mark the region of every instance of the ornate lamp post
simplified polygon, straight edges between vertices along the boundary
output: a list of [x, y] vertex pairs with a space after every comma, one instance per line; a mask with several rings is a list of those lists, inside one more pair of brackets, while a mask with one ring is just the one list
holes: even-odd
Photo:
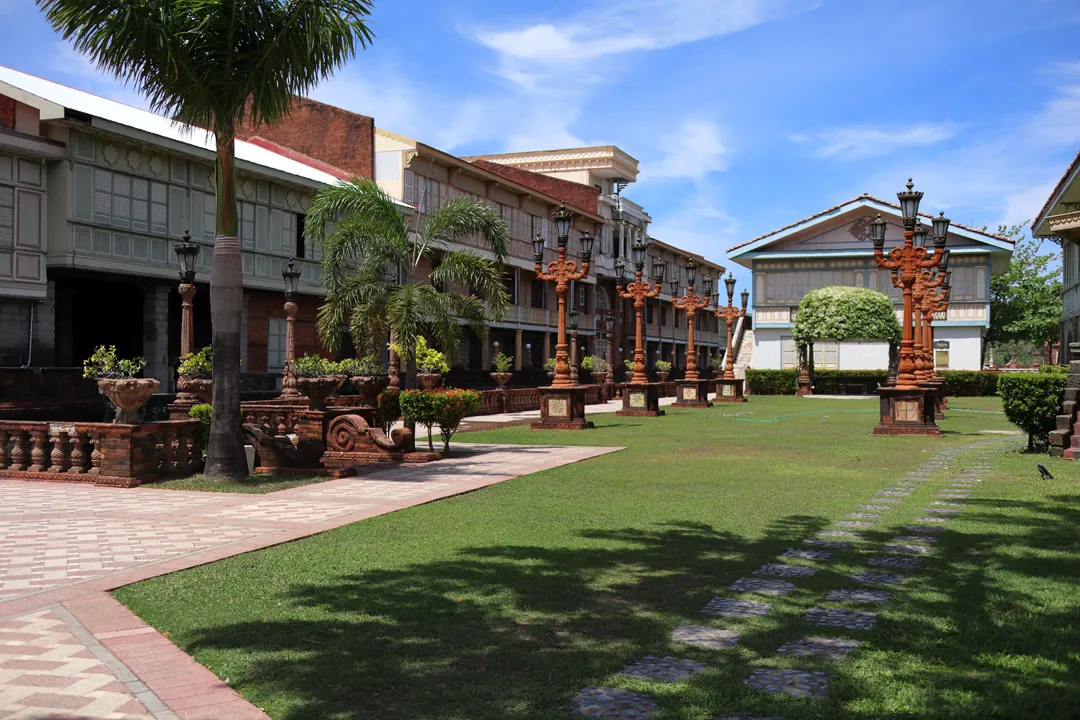
[[581, 429], [590, 428], [594, 425], [585, 419], [584, 408], [585, 390], [574, 382], [571, 375], [566, 332], [566, 297], [570, 282], [584, 279], [588, 275], [594, 238], [587, 231], [581, 235], [581, 265], [567, 259], [567, 248], [571, 223], [573, 216], [563, 205], [553, 216], [557, 239], [557, 259], [547, 265], [546, 273], [542, 264], [545, 239], [538, 234], [533, 242], [535, 272], [539, 280], [554, 282], [558, 303], [557, 315], [558, 319], [555, 374], [551, 387], [540, 388], [541, 406], [541, 419], [531, 425], [535, 429]]
[[710, 306], [714, 280], [707, 273], [702, 280], [703, 295], [695, 295], [697, 275], [697, 262], [691, 258], [686, 264], [687, 292], [681, 299], [673, 295], [673, 308], [685, 310], [687, 321], [687, 344], [685, 374], [683, 380], [677, 383], [677, 399], [673, 405], [677, 407], [711, 407], [708, 397], [708, 381], [701, 380], [698, 371], [695, 335], [696, 313]]
[[570, 333], [570, 374], [572, 384], [576, 386], [580, 384], [579, 370], [578, 366], [579, 360], [577, 342], [578, 320], [578, 311], [572, 307], [568, 314], [568, 325]]
[[736, 284], [736, 280], [730, 272], [728, 277], [724, 280], [728, 302], [726, 306], [720, 306], [720, 291], [717, 287], [715, 298], [715, 305], [713, 312], [716, 317], [725, 321], [726, 327], [726, 345], [723, 374], [716, 380], [717, 390], [714, 400], [720, 402], [745, 402], [744, 387], [744, 381], [735, 377], [733, 355], [733, 331], [735, 322], [746, 314], [749, 298], [749, 291], [743, 290], [741, 294], [741, 307], [734, 306], [733, 301]]
[[623, 396], [623, 407], [616, 415], [644, 416], [657, 416], [665, 414], [659, 408], [659, 389], [657, 385], [649, 382], [646, 372], [646, 361], [643, 320], [645, 300], [657, 297], [661, 291], [665, 265], [658, 257], [653, 260], [652, 282], [643, 282], [642, 278], [648, 245], [647, 237], [636, 240], [631, 247], [631, 253], [635, 268], [634, 281], [626, 284], [623, 277], [625, 266], [620, 262], [616, 263], [617, 279], [616, 294], [621, 298], [632, 299], [635, 312], [635, 344], [633, 372]]
[[297, 311], [296, 292], [301, 271], [294, 266], [294, 261], [290, 259], [287, 268], [281, 272], [285, 284], [286, 340], [286, 352], [282, 383], [282, 397], [300, 397], [296, 384], [296, 379], [291, 367], [292, 363], [295, 359], [295, 345], [294, 324]]
[[[189, 233], [185, 232], [182, 243], [174, 245], [174, 250], [177, 256], [180, 267], [178, 292], [182, 299], [181, 322], [180, 355], [181, 360], [194, 351], [193, 304], [196, 288], [194, 284], [196, 262], [201, 246], [193, 242]], [[186, 418], [188, 408], [199, 402], [199, 398], [192, 390], [185, 378], [179, 378], [177, 382], [177, 396], [174, 403], [175, 408], [170, 407], [170, 412]]]
[[934, 411], [936, 420], [943, 419], [947, 400], [944, 381], [936, 374], [936, 364], [934, 354], [933, 321], [936, 314], [947, 310], [948, 304], [947, 300], [951, 279], [947, 269], [949, 251], [945, 249], [941, 265], [934, 271], [924, 270], [919, 274], [918, 283], [922, 288], [919, 308], [922, 324], [919, 330], [922, 337], [922, 345], [924, 352], [924, 365], [926, 369], [922, 384], [934, 390]]
[[[887, 223], [879, 216], [871, 225], [875, 261], [878, 267], [893, 271], [893, 285], [903, 290], [902, 334], [898, 375], [894, 386], [880, 388], [881, 408], [881, 421], [874, 431], [874, 435], [889, 435], [906, 434], [940, 436], [940, 430], [934, 422], [934, 404], [931, 394], [937, 392], [920, 385], [916, 371], [920, 369], [918, 350], [922, 350], [921, 326], [914, 299], [917, 276], [921, 271], [939, 266], [944, 256], [949, 221], [943, 214], [933, 220], [934, 251], [925, 248], [925, 231], [918, 227], [918, 209], [923, 193], [914, 190], [910, 178], [904, 191], [898, 193], [904, 224], [904, 243], [885, 254], [884, 248]], [[919, 231], [921, 246], [916, 241], [917, 229]], [[925, 372], [925, 358], [921, 369]]]

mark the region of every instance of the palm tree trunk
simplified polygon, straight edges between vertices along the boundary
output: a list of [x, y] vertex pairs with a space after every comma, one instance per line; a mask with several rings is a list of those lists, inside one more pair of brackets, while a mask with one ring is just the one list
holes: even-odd
[[235, 191], [235, 147], [232, 127], [217, 132], [217, 224], [210, 287], [213, 357], [213, 376], [212, 415], [205, 471], [206, 476], [212, 479], [232, 479], [247, 477], [247, 465], [241, 428], [240, 389], [240, 351], [243, 298], [241, 259]]

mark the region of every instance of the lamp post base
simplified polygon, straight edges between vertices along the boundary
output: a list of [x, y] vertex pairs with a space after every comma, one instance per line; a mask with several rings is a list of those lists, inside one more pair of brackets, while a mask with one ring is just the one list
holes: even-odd
[[615, 413], [618, 416], [654, 417], [663, 416], [665, 412], [659, 409], [659, 399], [663, 383], [646, 383], [634, 384], [628, 383], [625, 387], [623, 394], [623, 408]]
[[873, 436], [885, 436], [908, 435], [942, 437], [941, 431], [935, 423], [935, 400], [936, 390], [923, 387], [908, 389], [893, 387], [881, 387], [878, 391], [880, 399], [880, 421], [873, 431]]
[[712, 403], [708, 401], [708, 388], [709, 382], [705, 380], [683, 380], [676, 383], [676, 400], [671, 406], [678, 408], [706, 408], [711, 407]]
[[922, 383], [928, 390], [931, 394], [933, 405], [935, 421], [945, 419], [944, 411], [947, 406], [944, 380], [934, 379], [936, 380], [928, 380]]
[[581, 430], [594, 428], [593, 423], [585, 418], [585, 388], [580, 386], [569, 387], [539, 387], [541, 419], [532, 423], [531, 428], [541, 430]]
[[744, 394], [744, 379], [716, 379], [716, 392], [712, 402], [748, 402]]

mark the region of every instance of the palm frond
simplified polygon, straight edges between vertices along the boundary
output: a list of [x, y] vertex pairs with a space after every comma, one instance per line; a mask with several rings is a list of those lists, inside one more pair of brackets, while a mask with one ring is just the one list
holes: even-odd
[[401, 349], [401, 356], [408, 363], [415, 362], [415, 348], [417, 339], [422, 333], [424, 315], [420, 289], [425, 286], [415, 283], [406, 283], [391, 290], [386, 309], [387, 322], [394, 329], [395, 340]]
[[471, 236], [478, 236], [486, 247], [491, 250], [497, 263], [506, 263], [508, 256], [508, 233], [506, 224], [494, 209], [485, 203], [465, 197], [457, 197], [427, 215], [418, 232], [424, 245], [433, 249], [440, 248], [452, 243], [462, 243]]
[[504, 318], [509, 306], [509, 296], [503, 283], [504, 270], [476, 253], [466, 250], [443, 253], [440, 263], [429, 275], [429, 280], [435, 284], [456, 284], [471, 288], [480, 294], [487, 301], [490, 320], [495, 321]]
[[430, 337], [431, 344], [445, 354], [452, 364], [459, 354], [462, 334], [462, 327], [459, 320], [457, 299], [463, 296], [452, 293], [442, 293], [434, 285], [419, 285], [417, 293], [424, 318], [424, 327]]
[[368, 235], [398, 242], [407, 238], [408, 227], [398, 205], [373, 181], [367, 178], [356, 177], [351, 180], [338, 183], [324, 188], [314, 195], [305, 222], [305, 237], [318, 240], [325, 236], [328, 225], [347, 218], [364, 225], [368, 230]]

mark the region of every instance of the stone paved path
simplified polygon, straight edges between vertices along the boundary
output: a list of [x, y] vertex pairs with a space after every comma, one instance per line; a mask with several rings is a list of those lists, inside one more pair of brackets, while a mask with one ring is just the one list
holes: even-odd
[[619, 448], [577, 447], [491, 446], [459, 444], [461, 455], [433, 464], [373, 468], [360, 477], [340, 479], [263, 495], [173, 491], [147, 488], [125, 489], [0, 480], [0, 720], [80, 720], [84, 718], [128, 720], [245, 720], [268, 717], [104, 592], [138, 581], [297, 539], [364, 519], [488, 486], [519, 476], [613, 452]]

